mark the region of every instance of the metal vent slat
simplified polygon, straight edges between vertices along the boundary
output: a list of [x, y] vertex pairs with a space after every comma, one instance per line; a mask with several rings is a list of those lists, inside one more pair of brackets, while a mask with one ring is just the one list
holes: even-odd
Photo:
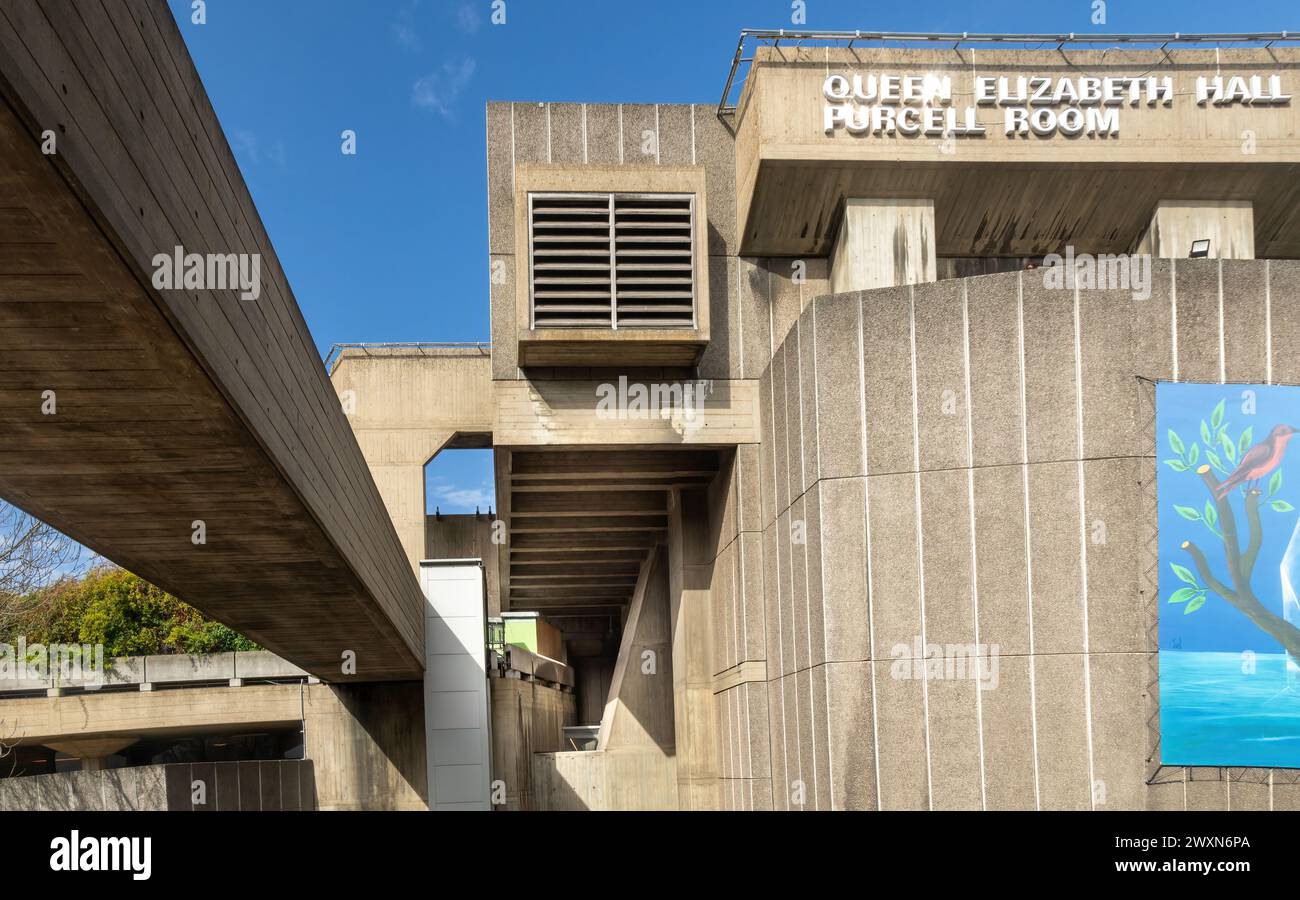
[[530, 288], [533, 327], [632, 328], [694, 328], [697, 293], [694, 251], [695, 221], [693, 196], [674, 194], [533, 194], [529, 196]]

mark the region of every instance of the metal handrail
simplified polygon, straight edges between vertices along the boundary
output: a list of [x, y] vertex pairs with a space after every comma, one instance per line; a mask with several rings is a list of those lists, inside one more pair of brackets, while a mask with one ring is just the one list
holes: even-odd
[[859, 41], [951, 44], [953, 50], [965, 45], [986, 44], [1055, 44], [1057, 49], [1069, 44], [1155, 44], [1162, 50], [1170, 44], [1260, 44], [1266, 49], [1275, 43], [1300, 41], [1300, 35], [1288, 31], [1247, 33], [1181, 34], [1058, 34], [887, 32], [771, 29], [742, 29], [717, 112], [720, 118], [736, 112], [736, 104], [727, 105], [741, 63], [753, 63], [753, 57], [744, 56], [746, 40], [771, 41], [771, 46], [778, 46], [781, 40], [843, 42], [848, 49]]
[[343, 350], [354, 349], [364, 350], [368, 355], [371, 349], [398, 349], [419, 351], [453, 349], [476, 350], [482, 355], [490, 355], [492, 347], [491, 343], [485, 342], [345, 342], [333, 344], [324, 361], [327, 371], [332, 374]]

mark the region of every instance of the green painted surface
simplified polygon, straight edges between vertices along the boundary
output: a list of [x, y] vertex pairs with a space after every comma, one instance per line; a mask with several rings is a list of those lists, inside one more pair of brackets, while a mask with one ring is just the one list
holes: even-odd
[[539, 654], [536, 619], [505, 619], [505, 644], [518, 646], [535, 654]]

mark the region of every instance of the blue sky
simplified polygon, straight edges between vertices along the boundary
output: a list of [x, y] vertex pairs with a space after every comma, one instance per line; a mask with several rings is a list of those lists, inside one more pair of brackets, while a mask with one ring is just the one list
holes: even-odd
[[[491, 0], [207, 0], [207, 24], [192, 24], [190, 0], [170, 0], [175, 16], [322, 355], [337, 341], [487, 341], [489, 334], [484, 105], [490, 100], [537, 101], [717, 103], [741, 27], [968, 32], [1236, 32], [1300, 28], [1293, 0], [1244, 3], [1111, 0], [1103, 27], [1092, 25], [1093, 0], [1027, 2], [950, 0], [904, 4], [865, 4], [857, 0], [805, 0], [806, 27], [794, 25], [792, 0], [642, 0], [505, 0], [505, 24], [493, 25]], [[429, 479], [429, 503], [448, 511], [469, 511], [492, 492], [489, 452], [461, 451], [435, 460]], [[343, 129], [357, 132], [357, 155], [339, 152]]]

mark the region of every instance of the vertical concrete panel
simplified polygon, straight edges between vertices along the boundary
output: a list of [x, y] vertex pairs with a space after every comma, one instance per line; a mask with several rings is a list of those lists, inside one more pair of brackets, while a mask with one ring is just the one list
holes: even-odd
[[487, 179], [489, 231], [489, 253], [496, 255], [511, 255], [515, 254], [514, 235], [514, 205], [513, 201], [514, 175], [512, 103], [487, 103], [486, 115]]
[[776, 537], [778, 557], [778, 617], [781, 639], [781, 654], [778, 671], [782, 676], [792, 674], [796, 670], [797, 636], [794, 630], [794, 612], [795, 604], [793, 588], [792, 557], [790, 535], [790, 512], [786, 511], [779, 515], [776, 526]]
[[1035, 661], [1040, 802], [1043, 809], [1085, 810], [1091, 808], [1091, 786], [1089, 778], [1088, 733], [1086, 723], [1084, 667], [1082, 654], [1046, 654], [1040, 649]]
[[772, 797], [774, 809], [783, 810], [788, 808], [788, 765], [786, 752], [783, 680], [778, 678], [767, 681], [767, 694], [769, 710], [769, 723], [772, 781]]
[[806, 492], [819, 478], [818, 406], [817, 399], [818, 382], [821, 376], [815, 344], [815, 336], [817, 324], [816, 308], [811, 305], [802, 318], [803, 325], [799, 330], [800, 386], [799, 404], [802, 422], [802, 452], [801, 465], [802, 481], [799, 487], [800, 493]]
[[808, 623], [809, 666], [815, 666], [824, 662], [826, 657], [826, 630], [824, 604], [824, 578], [821, 528], [824, 520], [822, 509], [822, 482], [818, 482], [807, 493], [804, 498], [806, 529], [806, 587]]
[[1078, 458], [1073, 301], [1072, 291], [1046, 287], [1037, 272], [1022, 272], [1025, 398], [1029, 459], [1033, 461], [1073, 459]]
[[629, 165], [657, 165], [659, 135], [656, 117], [656, 107], [652, 104], [622, 104], [622, 144], [623, 152], [622, 163]]
[[1300, 383], [1300, 354], [1295, 353], [1295, 348], [1300, 346], [1300, 310], [1294, 301], [1300, 294], [1300, 260], [1269, 260], [1268, 265], [1268, 284], [1271, 331], [1272, 374], [1274, 383]]
[[871, 617], [874, 625], [875, 645], [872, 658], [883, 660], [895, 658], [895, 651], [908, 658], [914, 655], [913, 644], [921, 635], [920, 587], [918, 573], [914, 480], [910, 474], [875, 476], [868, 479], [871, 543], [869, 564]]
[[734, 665], [733, 652], [735, 638], [734, 629], [734, 584], [731, 574], [733, 544], [725, 547], [714, 562], [710, 592], [710, 604], [715, 653], [712, 669], [715, 675]]
[[1207, 767], [1192, 767], [1187, 770], [1187, 778], [1185, 786], [1186, 807], [1187, 811], [1225, 811], [1229, 809], [1229, 786], [1225, 770]]
[[923, 567], [925, 591], [926, 642], [942, 644], [969, 644], [975, 641], [975, 619], [971, 578], [971, 535], [966, 471], [962, 470], [926, 472], [921, 478], [921, 525], [923, 536]]
[[826, 665], [818, 665], [810, 670], [810, 677], [812, 693], [813, 748], [816, 777], [816, 809], [821, 810], [831, 810], [831, 789], [828, 678]]
[[992, 810], [1031, 810], [1035, 808], [1034, 727], [1030, 677], [1030, 657], [1021, 655], [998, 655], [996, 684], [983, 692], [981, 697], [985, 759], [985, 794], [986, 808]]
[[893, 677], [890, 669], [897, 668], [909, 674], [913, 671], [909, 662], [872, 662], [875, 667], [877, 738], [879, 750], [880, 791], [880, 808], [886, 810], [923, 810], [929, 808], [929, 787], [926, 739], [926, 718], [921, 712], [925, 705], [923, 680], [910, 677]]
[[831, 663], [821, 668], [825, 672], [828, 728], [827, 780], [829, 784], [831, 808], [838, 810], [875, 810], [877, 799], [874, 723], [872, 717], [872, 681], [869, 661], [845, 663]]
[[1175, 280], [1177, 311], [1177, 336], [1179, 375], [1181, 381], [1220, 382], [1220, 338], [1219, 261], [1215, 259], [1178, 259], [1175, 268]]
[[790, 544], [792, 601], [790, 612], [794, 637], [794, 669], [804, 671], [810, 664], [810, 615], [808, 591], [808, 569], [807, 516], [805, 499], [801, 496], [792, 506], [790, 519], [792, 528]]
[[783, 345], [775, 354], [771, 365], [772, 377], [773, 446], [775, 501], [774, 514], [780, 514], [788, 508], [789, 502], [788, 438], [787, 434], [789, 415], [786, 384], [787, 378], [787, 358], [786, 349]]
[[817, 727], [815, 722], [811, 670], [801, 669], [794, 678], [798, 695], [801, 773], [803, 783], [804, 810], [815, 810], [819, 808], [817, 803], [819, 771], [817, 767], [816, 744]]
[[1083, 445], [1085, 458], [1140, 454], [1149, 446], [1149, 438], [1143, 433], [1144, 415], [1141, 387], [1134, 375], [1132, 328], [1134, 319], [1131, 308], [1136, 304], [1149, 302], [1132, 299], [1132, 291], [1082, 290], [1078, 291], [1079, 349], [1083, 389], [1082, 394]]
[[1142, 593], [1141, 586], [1146, 555], [1145, 542], [1151, 524], [1145, 520], [1142, 499], [1141, 470], [1150, 463], [1139, 458], [1092, 460], [1084, 464], [1087, 541], [1087, 568], [1089, 648], [1093, 655], [1116, 652], [1141, 652], [1146, 649], [1147, 599]]
[[[1173, 379], [1173, 330], [1172, 326], [1174, 310], [1172, 298], [1173, 282], [1172, 278], [1173, 260], [1152, 260], [1151, 282], [1152, 296], [1144, 301], [1135, 301], [1128, 306], [1132, 321], [1131, 330], [1133, 374], [1152, 380]], [[1146, 406], [1142, 406], [1143, 416], [1134, 423], [1139, 438], [1143, 437], [1148, 426], [1145, 416], [1152, 416], [1152, 411]]]
[[772, 351], [770, 324], [769, 273], [759, 260], [752, 258], [738, 258], [739, 276], [738, 319], [740, 323], [740, 355], [742, 363], [740, 378], [755, 378], [770, 365]]
[[821, 298], [815, 302], [816, 339], [813, 354], [817, 365], [816, 408], [815, 412], [817, 425], [816, 445], [817, 455], [816, 471], [825, 479], [863, 474], [862, 443], [862, 377], [860, 369], [861, 294]]
[[545, 164], [548, 158], [549, 134], [547, 103], [514, 103], [514, 157], [516, 165], [527, 163]]
[[772, 311], [771, 334], [773, 348], [779, 348], [787, 339], [802, 310], [802, 286], [792, 281], [796, 271], [794, 261], [788, 258], [774, 258], [766, 260], [770, 275], [769, 290]]
[[963, 281], [954, 279], [914, 286], [917, 412], [920, 441], [920, 463], [922, 469], [948, 469], [966, 465], [968, 460], [966, 376], [965, 369], [965, 337], [962, 317]]
[[867, 482], [862, 478], [827, 479], [818, 484], [822, 519], [821, 550], [822, 610], [824, 618], [825, 657], [831, 661], [859, 661], [871, 658], [867, 579], [866, 528], [864, 494]]
[[1021, 418], [1017, 291], [1018, 273], [1008, 273], [966, 279], [969, 340], [972, 437], [972, 456], [977, 466], [993, 466], [1017, 463], [1021, 460], [1023, 431]]
[[711, 257], [709, 261], [709, 280], [708, 291], [710, 339], [702, 354], [698, 368], [699, 377], [707, 379], [726, 379], [739, 377], [739, 343], [734, 337], [738, 319], [739, 309], [733, 298], [737, 290], [737, 261], [735, 257]]
[[802, 342], [800, 338], [801, 330], [808, 325], [802, 320], [798, 320], [784, 346], [785, 367], [786, 443], [786, 469], [788, 480], [788, 495], [790, 504], [802, 495], [804, 483], [804, 454], [803, 447], [805, 442], [801, 387], [803, 379], [804, 361], [801, 357]]
[[1102, 653], [1094, 651], [1090, 659], [1090, 678], [1092, 693], [1093, 758], [1096, 808], [1104, 810], [1144, 809], [1147, 801], [1148, 714], [1149, 698], [1146, 692], [1148, 659], [1146, 653]]
[[1224, 312], [1225, 365], [1228, 382], [1261, 383], [1266, 380], [1267, 358], [1266, 309], [1266, 281], [1264, 267], [1254, 260], [1235, 260], [1221, 259]]
[[1266, 811], [1270, 809], [1270, 776], [1268, 768], [1229, 768], [1229, 808], [1233, 810], [1250, 811]]
[[1083, 651], [1083, 600], [1079, 587], [1082, 581], [1080, 561], [1080, 537], [1077, 463], [1041, 463], [1029, 467], [1030, 540], [1032, 564], [1033, 627], [1036, 652], [1040, 654], [1078, 653]]
[[1294, 771], [1274, 770], [1272, 777], [1272, 785], [1271, 794], [1274, 811], [1300, 811], [1300, 780]]
[[774, 523], [763, 532], [763, 546], [766, 654], [768, 672], [769, 678], [776, 678], [781, 672], [781, 662], [784, 652], [780, 614], [780, 589], [779, 542], [777, 536], [778, 523]]
[[[761, 505], [760, 446], [756, 444], [742, 444], [736, 448], [735, 462], [736, 472], [736, 499], [738, 511], [738, 528], [743, 531], [761, 531], [766, 522], [762, 515]], [[760, 417], [765, 414], [760, 410]]]
[[933, 679], [928, 682], [932, 792], [934, 809], [979, 810], [982, 806], [982, 775], [980, 762], [981, 738], [976, 710], [978, 681], [968, 678], [947, 678]]
[[[661, 104], [657, 107], [660, 142], [660, 164], [684, 166], [693, 164], [694, 147], [692, 106], [681, 104]], [[706, 191], [710, 187], [706, 182]]]
[[982, 643], [999, 646], [1001, 654], [1022, 655], [1029, 653], [1029, 627], [1027, 549], [1025, 539], [1025, 509], [1021, 466], [978, 468], [974, 474], [975, 512], [975, 540], [980, 632]]
[[753, 779], [770, 779], [772, 772], [770, 723], [768, 705], [768, 684], [764, 682], [749, 682], [743, 685], [743, 697], [746, 726], [746, 731], [742, 738], [745, 743], [749, 777]]
[[745, 532], [739, 538], [737, 548], [737, 592], [741, 617], [739, 650], [742, 661], [761, 661], [768, 659], [768, 650], [766, 646], [764, 554], [763, 535], [756, 532]]
[[515, 299], [516, 257], [512, 255], [494, 255], [490, 258], [489, 291], [490, 295], [492, 350], [492, 376], [498, 380], [514, 380], [517, 375], [517, 325]]
[[[782, 688], [784, 699], [786, 771], [787, 783], [784, 788], [790, 810], [799, 811], [808, 809], [809, 794], [807, 789], [811, 781], [805, 780], [805, 761], [802, 754], [803, 712], [800, 708], [797, 675], [791, 674], [782, 678]], [[800, 804], [795, 803], [796, 787], [802, 795], [804, 803]]]
[[759, 415], [762, 440], [758, 449], [760, 484], [759, 488], [761, 527], [765, 529], [773, 522], [776, 514], [775, 441], [773, 398], [774, 367], [768, 366], [759, 381]]
[[581, 104], [573, 103], [551, 103], [549, 107], [549, 128], [550, 136], [549, 161], [554, 164], [582, 164], [584, 160], [583, 108]]
[[908, 472], [914, 469], [913, 400], [910, 287], [863, 292], [863, 358], [867, 443], [867, 472], [873, 474]]
[[727, 124], [718, 119], [714, 107], [708, 103], [691, 106], [694, 125], [694, 140], [695, 164], [704, 165], [709, 202], [709, 254], [735, 254], [738, 250], [734, 137]]
[[588, 165], [610, 165], [620, 163], [620, 131], [619, 108], [617, 104], [586, 104], [586, 154]]

